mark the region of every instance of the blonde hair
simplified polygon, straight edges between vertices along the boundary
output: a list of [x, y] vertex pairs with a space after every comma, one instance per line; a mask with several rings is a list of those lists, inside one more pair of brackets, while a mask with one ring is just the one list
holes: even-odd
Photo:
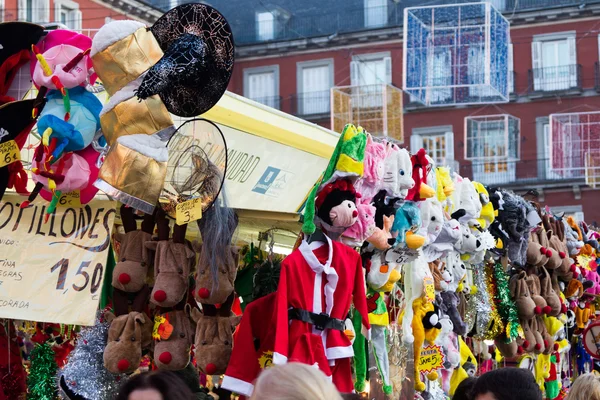
[[587, 373], [578, 377], [570, 389], [567, 396], [567, 400], [600, 400], [600, 378], [592, 373]]
[[335, 387], [321, 371], [316, 367], [298, 363], [287, 363], [289, 364], [274, 366], [261, 373], [255, 385], [251, 400], [259, 400], [263, 399], [278, 400], [343, 400]]

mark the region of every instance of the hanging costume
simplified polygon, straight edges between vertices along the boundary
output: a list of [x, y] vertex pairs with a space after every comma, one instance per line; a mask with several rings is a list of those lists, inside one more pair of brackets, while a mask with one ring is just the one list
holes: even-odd
[[[354, 354], [350, 340], [344, 333], [345, 327], [344, 321], [349, 311], [352, 299], [356, 309], [362, 316], [362, 331], [368, 338], [370, 328], [369, 324], [362, 264], [359, 254], [346, 245], [327, 239], [328, 244], [315, 249], [317, 242], [310, 245], [305, 241], [282, 262], [280, 281], [277, 293], [275, 346], [273, 358], [274, 364], [283, 364], [288, 361], [296, 361], [318, 366], [326, 375], [331, 375], [333, 382], [341, 393], [353, 392], [353, 388], [350, 359]], [[325, 357], [328, 361], [327, 365], [322, 361]]]

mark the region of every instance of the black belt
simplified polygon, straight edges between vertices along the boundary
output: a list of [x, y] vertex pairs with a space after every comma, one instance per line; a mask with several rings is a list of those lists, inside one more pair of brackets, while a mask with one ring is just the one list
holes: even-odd
[[332, 329], [340, 331], [345, 331], [345, 322], [339, 319], [333, 318], [325, 313], [316, 314], [306, 310], [295, 308], [291, 308], [288, 312], [289, 319], [297, 320], [308, 323], [314, 325], [317, 330]]

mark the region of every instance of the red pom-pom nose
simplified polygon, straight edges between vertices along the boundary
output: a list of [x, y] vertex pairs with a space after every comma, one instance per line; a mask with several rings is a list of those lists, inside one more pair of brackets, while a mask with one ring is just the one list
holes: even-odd
[[540, 349], [541, 351], [541, 344], [537, 343], [535, 346], [535, 350], [539, 351]]
[[567, 312], [568, 310], [566, 305], [564, 304], [562, 304], [561, 307], [561, 313], [563, 313], [563, 314]]
[[355, 218], [358, 216], [358, 211], [356, 210], [354, 210], [352, 214], [352, 217]]
[[167, 299], [167, 295], [165, 291], [161, 290], [157, 290], [154, 294], [154, 299], [159, 302], [163, 302]]
[[537, 306], [534, 309], [534, 313], [538, 315], [543, 313], [542, 312], [542, 311], [541, 307]]
[[207, 364], [205, 369], [207, 374], [208, 375], [212, 375], [216, 374], [217, 370], [216, 364], [210, 363], [208, 364]]
[[543, 313], [547, 315], [548, 315], [552, 312], [552, 308], [549, 306], [545, 306], [543, 309]]
[[121, 371], [125, 371], [129, 369], [130, 365], [129, 361], [126, 360], [126, 359], [122, 359], [118, 361], [117, 366], [118, 370]]
[[570, 271], [572, 272], [576, 272], [577, 268], [575, 264], [572, 264], [570, 267]]
[[172, 356], [170, 352], [164, 352], [159, 355], [159, 361], [163, 364], [164, 364], [168, 365], [172, 360]]
[[527, 340], [524, 340], [523, 344], [523, 348], [529, 348], [530, 344]]
[[543, 343], [544, 343], [544, 347], [546, 347], [547, 349], [548, 345], [548, 341], [546, 340], [544, 340]]
[[558, 351], [559, 349], [559, 345], [558, 343], [554, 343], [554, 351]]
[[553, 254], [551, 250], [546, 250], [546, 256], [548, 257], [552, 257], [552, 253]]
[[543, 255], [547, 255], [546, 254], [547, 249], [545, 247], [541, 247], [540, 249], [540, 253]]
[[198, 297], [202, 299], [205, 299], [209, 297], [210, 295], [210, 293], [208, 289], [206, 288], [202, 288], [198, 290]]
[[561, 259], [567, 258], [566, 257], [566, 253], [562, 251], [558, 253], [560, 254], [559, 255]]
[[118, 278], [119, 282], [124, 285], [129, 283], [131, 280], [131, 278], [129, 274], [125, 273], [121, 273]]

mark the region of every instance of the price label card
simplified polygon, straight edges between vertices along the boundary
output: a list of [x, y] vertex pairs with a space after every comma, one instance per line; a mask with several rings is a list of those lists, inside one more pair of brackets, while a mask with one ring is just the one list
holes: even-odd
[[444, 363], [444, 355], [440, 347], [436, 345], [430, 345], [423, 348], [421, 354], [419, 361], [419, 369], [422, 373], [427, 374], [442, 368]]
[[202, 218], [202, 203], [200, 198], [196, 198], [182, 203], [177, 204], [176, 209], [176, 221], [177, 225], [183, 225], [194, 221]]
[[0, 144], [0, 167], [6, 166], [20, 160], [20, 152], [19, 148], [17, 144], [13, 139], [8, 141]]
[[71, 192], [65, 193], [62, 194], [59, 200], [58, 205], [62, 207], [81, 207], [80, 196], [80, 190], [76, 190]]

